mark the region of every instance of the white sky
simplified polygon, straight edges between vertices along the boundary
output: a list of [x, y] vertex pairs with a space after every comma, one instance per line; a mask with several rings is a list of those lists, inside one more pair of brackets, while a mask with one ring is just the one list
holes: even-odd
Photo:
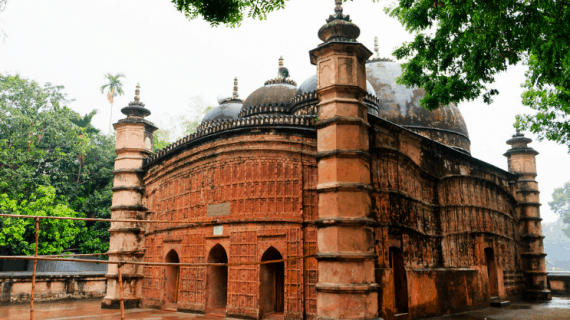
[[[202, 20], [189, 21], [167, 0], [105, 0], [89, 1], [67, 0], [8, 0], [6, 10], [0, 13], [0, 29], [7, 35], [0, 43], [0, 72], [20, 75], [41, 83], [50, 82], [56, 85], [64, 85], [69, 98], [76, 99], [70, 106], [82, 115], [96, 108], [100, 111], [93, 120], [93, 124], [104, 132], [108, 132], [110, 105], [98, 89], [105, 82], [104, 73], [124, 73], [127, 77], [124, 81], [125, 96], [115, 98], [113, 122], [123, 118], [119, 110], [133, 100], [136, 83], [141, 84], [141, 99], [152, 113], [148, 120], [168, 124], [168, 119], [182, 115], [191, 115], [192, 111], [189, 105], [196, 96], [201, 96], [207, 105], [216, 105], [217, 96], [221, 94], [231, 95], [235, 75], [239, 78], [239, 96], [243, 99], [267, 80], [276, 77], [279, 56], [283, 56], [292, 78], [300, 84], [316, 70], [310, 63], [308, 51], [321, 43], [316, 34], [334, 8], [334, 0], [290, 0], [285, 9], [270, 14], [267, 21], [246, 20], [240, 28], [232, 29], [224, 27], [212, 28]], [[514, 132], [513, 125], [515, 115], [529, 111], [520, 104], [525, 67], [520, 66], [497, 77], [496, 87], [501, 93], [490, 107], [479, 100], [459, 105], [470, 134], [472, 156], [507, 170], [507, 162], [503, 154], [509, 147], [504, 143]], [[387, 16], [382, 9], [389, 1], [378, 3], [368, 0], [345, 3], [344, 10], [361, 29], [361, 36], [357, 39], [373, 51], [374, 35], [379, 37], [381, 56], [389, 57], [394, 48], [413, 37], [396, 20]], [[548, 206], [553, 190], [570, 180], [570, 158], [567, 147], [548, 142], [535, 142], [530, 145], [541, 153], [537, 158], [539, 187], [541, 191], [542, 215], [546, 222], [557, 219]]]

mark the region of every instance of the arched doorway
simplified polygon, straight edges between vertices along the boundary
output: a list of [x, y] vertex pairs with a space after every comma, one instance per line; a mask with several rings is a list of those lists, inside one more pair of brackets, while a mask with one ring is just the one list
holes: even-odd
[[[165, 308], [172, 308], [176, 309], [178, 298], [179, 271], [179, 266], [167, 266], [165, 269], [165, 285], [164, 296], [163, 300]], [[170, 250], [166, 256], [165, 262], [170, 263], [178, 263], [180, 262], [178, 254], [175, 250]]]
[[489, 290], [491, 298], [497, 297], [499, 296], [498, 283], [498, 278], [497, 271], [494, 254], [494, 250], [491, 248], [484, 249], [486, 261], [488, 277], [489, 286]]
[[[222, 314], [225, 316], [226, 312], [227, 296], [228, 270], [228, 266], [208, 266], [207, 285], [207, 294], [206, 311], [207, 313]], [[217, 243], [211, 250], [208, 257], [208, 263], [228, 263], [228, 258], [224, 247]]]
[[403, 256], [402, 252], [399, 248], [395, 247], [390, 247], [389, 251], [390, 255], [390, 267], [392, 268], [394, 284], [394, 294], [395, 306], [398, 313], [408, 313], [408, 300], [407, 279]]
[[[260, 312], [262, 316], [267, 316], [271, 314], [279, 314], [284, 312], [284, 284], [285, 280], [284, 269], [284, 262], [278, 262], [280, 263], [262, 264], [260, 268]], [[274, 247], [270, 247], [263, 255], [261, 261], [279, 260], [283, 259], [282, 255]]]

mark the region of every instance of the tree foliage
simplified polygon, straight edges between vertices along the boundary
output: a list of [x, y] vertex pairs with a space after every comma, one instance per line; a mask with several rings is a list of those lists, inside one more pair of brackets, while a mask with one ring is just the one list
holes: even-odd
[[[0, 193], [13, 204], [30, 203], [39, 193], [46, 194], [44, 187], [52, 187], [55, 191], [56, 204], [67, 207], [73, 211], [89, 217], [110, 218], [112, 174], [114, 160], [116, 156], [114, 150], [114, 138], [103, 135], [89, 123], [95, 112], [82, 116], [66, 107], [68, 102], [61, 86], [53, 86], [48, 83], [42, 87], [35, 82], [24, 79], [17, 75], [0, 75]], [[86, 223], [86, 232], [81, 232], [71, 245], [86, 253], [108, 251], [108, 223]], [[13, 205], [2, 210], [9, 210], [13, 213], [17, 211]], [[17, 254], [22, 252], [14, 251], [11, 254]], [[0, 225], [5, 221], [0, 219]], [[26, 231], [25, 236], [31, 235]]]
[[[552, 211], [559, 215], [564, 223], [570, 224], [570, 181], [565, 183], [563, 187], [555, 189], [552, 195], [553, 201], [548, 203]], [[570, 238], [570, 227], [566, 227], [563, 231]]]
[[246, 14], [248, 18], [263, 20], [267, 19], [267, 14], [275, 10], [284, 8], [286, 0], [193, 0], [171, 0], [177, 10], [185, 14], [186, 17], [191, 20], [200, 16], [212, 26], [217, 26], [221, 23], [231, 27], [235, 27], [240, 25]]
[[107, 73], [105, 76], [107, 82], [100, 87], [101, 93], [104, 93], [105, 89], [107, 89], [107, 97], [111, 107], [110, 115], [109, 134], [111, 134], [112, 130], [112, 110], [114, 102], [114, 98], [117, 96], [122, 96], [124, 93], [123, 88], [122, 90], [123, 85], [120, 78], [126, 77], [124, 74], [120, 73], [113, 75], [111, 73]]
[[[84, 216], [71, 209], [63, 199], [56, 199], [55, 188], [50, 186], [38, 186], [35, 192], [30, 195], [29, 199], [19, 200], [10, 198], [7, 194], [0, 194], [0, 211], [17, 215], [40, 216], [77, 217]], [[84, 221], [45, 219], [40, 219], [39, 227], [38, 254], [43, 255], [59, 254], [65, 249], [74, 244], [77, 236], [82, 232], [87, 232]], [[0, 254], [19, 254], [30, 255], [34, 254], [35, 242], [35, 219], [3, 218], [0, 226]]]
[[414, 40], [396, 49], [394, 55], [399, 59], [410, 59], [403, 66], [403, 73], [399, 80], [402, 85], [424, 87], [426, 95], [421, 102], [423, 107], [432, 110], [453, 103], [457, 103], [483, 96], [485, 103], [491, 103], [493, 96], [499, 93], [492, 85], [497, 74], [520, 62], [526, 63], [529, 68], [524, 85], [523, 104], [537, 111], [537, 115], [523, 115], [518, 117], [516, 125], [521, 130], [529, 129], [540, 137], [570, 145], [570, 129], [568, 121], [570, 109], [570, 38], [567, 31], [570, 26], [570, 7], [567, 1], [546, 0], [542, 1], [520, 0], [479, 1], [467, 0], [455, 1], [443, 0], [399, 0], [398, 5], [388, 11], [391, 16], [398, 18], [408, 31], [417, 33]]

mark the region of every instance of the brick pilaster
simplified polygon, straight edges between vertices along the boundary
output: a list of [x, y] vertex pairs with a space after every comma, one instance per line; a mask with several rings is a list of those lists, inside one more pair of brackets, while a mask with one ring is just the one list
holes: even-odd
[[525, 291], [523, 295], [526, 299], [535, 300], [551, 300], [551, 294], [547, 287], [547, 276], [543, 243], [544, 236], [542, 234], [541, 224], [539, 195], [538, 184], [535, 179], [537, 175], [536, 172], [536, 155], [539, 153], [527, 145], [533, 140], [525, 137], [522, 133], [517, 132], [507, 143], [512, 146], [505, 154], [508, 159], [509, 171], [519, 176], [515, 186], [515, 195], [518, 205], [518, 225], [519, 235], [518, 239], [520, 249], [518, 253], [521, 258], [525, 281]]
[[369, 319], [378, 318], [377, 292], [379, 287], [375, 280], [374, 265], [375, 261], [373, 228], [375, 221], [370, 217], [371, 201], [369, 193], [372, 189], [371, 182], [367, 107], [362, 100], [366, 93], [366, 83], [365, 62], [372, 53], [355, 39], [359, 36], [359, 28], [350, 22], [349, 17], [342, 14], [341, 1], [337, 1], [336, 12], [319, 31], [319, 37], [325, 42], [310, 52], [311, 63], [317, 65], [317, 91], [319, 98], [317, 128], [318, 190], [319, 194], [318, 207], [319, 217], [317, 221], [318, 230], [317, 243], [318, 252], [317, 315], [318, 319]]

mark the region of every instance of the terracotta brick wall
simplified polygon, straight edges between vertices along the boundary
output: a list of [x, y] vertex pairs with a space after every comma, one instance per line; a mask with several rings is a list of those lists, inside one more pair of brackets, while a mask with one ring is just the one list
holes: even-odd
[[[306, 137], [271, 135], [253, 135], [212, 142], [187, 151], [150, 168], [145, 178], [146, 186], [145, 196], [149, 207], [148, 218], [160, 220], [185, 220], [195, 225], [147, 225], [145, 262], [163, 262], [166, 255], [172, 249], [177, 250], [182, 262], [206, 262], [211, 248], [220, 242], [226, 251], [230, 263], [260, 261], [267, 249], [274, 246], [284, 258], [316, 252], [316, 230], [311, 224], [317, 217], [315, 141]], [[285, 318], [290, 319], [302, 319], [306, 308], [309, 314], [316, 312], [316, 293], [314, 289], [316, 282], [316, 260], [311, 258], [285, 262]], [[228, 270], [227, 315], [258, 318], [259, 314], [260, 265], [230, 266]], [[178, 309], [200, 312], [206, 312], [207, 267], [182, 267], [180, 273]], [[150, 307], [161, 307], [164, 295], [164, 267], [144, 267], [143, 304]], [[208, 216], [208, 205], [228, 203], [230, 209], [227, 215]], [[223, 235], [213, 235], [213, 226], [223, 226]], [[305, 228], [304, 221], [309, 223]]]
[[395, 297], [395, 279], [390, 264], [389, 247], [400, 248], [403, 254], [407, 277], [409, 317], [432, 315], [474, 308], [486, 304], [489, 299], [488, 275], [484, 248], [493, 248], [498, 273], [500, 297], [505, 298], [520, 294], [522, 285], [520, 261], [517, 261], [517, 204], [510, 187], [508, 173], [458, 152], [453, 151], [422, 138], [384, 123], [378, 123], [371, 138], [372, 178], [376, 191], [372, 196], [379, 226], [376, 230], [376, 249], [378, 254], [377, 281], [383, 283], [380, 296], [381, 315], [390, 319], [397, 311]]

